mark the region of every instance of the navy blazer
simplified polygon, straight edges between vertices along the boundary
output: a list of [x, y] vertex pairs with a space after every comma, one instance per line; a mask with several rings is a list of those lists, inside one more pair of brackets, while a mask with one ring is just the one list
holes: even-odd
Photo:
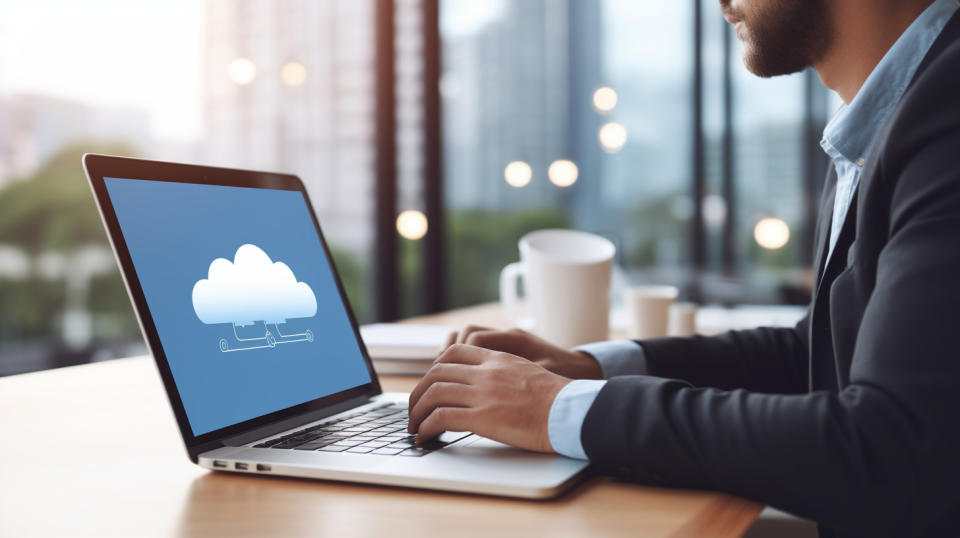
[[653, 339], [641, 342], [653, 375], [613, 377], [597, 396], [581, 429], [584, 449], [597, 468], [650, 484], [726, 491], [818, 521], [823, 536], [960, 536], [960, 13], [951, 19], [920, 65], [905, 95], [871, 147], [855, 198], [828, 263], [824, 265], [836, 177], [831, 171], [824, 192], [816, 236], [816, 283], [808, 313], [795, 328], [762, 328], [707, 337]]

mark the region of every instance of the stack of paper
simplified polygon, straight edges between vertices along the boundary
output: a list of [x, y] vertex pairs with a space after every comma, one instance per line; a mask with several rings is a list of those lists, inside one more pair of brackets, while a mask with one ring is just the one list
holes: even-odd
[[361, 326], [360, 332], [377, 372], [384, 375], [421, 375], [428, 370], [441, 351], [448, 337], [455, 329], [447, 326], [379, 323]]

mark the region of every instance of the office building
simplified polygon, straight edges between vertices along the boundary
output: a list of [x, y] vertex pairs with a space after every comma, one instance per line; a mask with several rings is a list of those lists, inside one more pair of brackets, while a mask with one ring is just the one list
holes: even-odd
[[132, 108], [91, 106], [65, 99], [35, 94], [17, 94], [0, 97], [0, 187], [15, 179], [25, 179], [37, 170], [44, 162], [58, 151], [73, 143], [93, 144], [98, 142], [113, 143], [120, 142], [134, 150], [148, 147], [153, 143], [149, 131], [149, 117], [145, 112]]
[[373, 240], [374, 106], [374, 1], [345, 2], [336, 0], [290, 0], [278, 2], [208, 0], [206, 10], [204, 111], [206, 130], [205, 161], [213, 164], [294, 173], [303, 179], [329, 239], [336, 247], [358, 253], [367, 249]]

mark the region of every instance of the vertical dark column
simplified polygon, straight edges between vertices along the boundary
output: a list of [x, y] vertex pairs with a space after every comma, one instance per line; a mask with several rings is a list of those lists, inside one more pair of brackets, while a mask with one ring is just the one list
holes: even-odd
[[722, 194], [726, 207], [726, 216], [723, 229], [723, 269], [726, 275], [733, 275], [736, 270], [736, 196], [734, 184], [735, 160], [734, 148], [733, 103], [732, 56], [732, 30], [725, 20], [720, 19], [723, 39], [723, 61], [722, 65], [723, 89], [723, 127], [722, 150]]
[[437, 312], [445, 308], [445, 222], [443, 182], [442, 104], [439, 89], [442, 66], [442, 48], [439, 24], [439, 0], [421, 0], [423, 32], [423, 56], [424, 158], [424, 205], [429, 227], [424, 241], [423, 310], [427, 312]]
[[693, 47], [692, 136], [692, 160], [693, 164], [692, 179], [693, 218], [691, 224], [691, 260], [694, 272], [689, 291], [690, 299], [694, 301], [701, 301], [700, 278], [705, 268], [706, 259], [705, 246], [705, 229], [702, 203], [705, 193], [704, 141], [703, 128], [703, 107], [702, 24], [702, 12], [700, 0], [693, 0]]
[[376, 318], [381, 321], [389, 321], [396, 318], [399, 292], [398, 286], [397, 235], [395, 228], [397, 189], [396, 157], [395, 78], [395, 21], [393, 0], [376, 0], [375, 18], [376, 64], [376, 126], [375, 143], [376, 149], [375, 259], [374, 268], [376, 303]]

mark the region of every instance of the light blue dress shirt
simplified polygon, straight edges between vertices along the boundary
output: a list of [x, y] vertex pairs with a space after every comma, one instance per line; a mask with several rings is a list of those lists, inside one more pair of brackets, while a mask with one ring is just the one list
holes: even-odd
[[[960, 0], [935, 0], [908, 28], [887, 52], [868, 77], [851, 103], [840, 108], [825, 128], [820, 144], [833, 163], [838, 177], [832, 217], [827, 260], [831, 256], [858, 184], [865, 161], [875, 137], [901, 99], [921, 62], [949, 20], [960, 6]], [[572, 458], [587, 459], [581, 440], [582, 424], [589, 409], [606, 382], [602, 380], [574, 380], [565, 386], [557, 395], [551, 407], [548, 424], [548, 435], [554, 450], [558, 453]], [[643, 348], [631, 339], [583, 345], [573, 349], [587, 352], [599, 361], [605, 379], [622, 375], [644, 375], [648, 372]]]

